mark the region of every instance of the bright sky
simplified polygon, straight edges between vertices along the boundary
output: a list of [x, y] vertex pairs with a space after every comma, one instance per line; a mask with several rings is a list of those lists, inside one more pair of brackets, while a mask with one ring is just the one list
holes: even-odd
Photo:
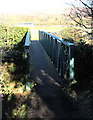
[[68, 2], [68, 1], [71, 2], [74, 0], [0, 0], [0, 13], [15, 13], [26, 14], [38, 12], [44, 13], [45, 12], [51, 12], [49, 13], [55, 12], [59, 12], [63, 10], [64, 10], [65, 7], [67, 7], [67, 4], [64, 4]]

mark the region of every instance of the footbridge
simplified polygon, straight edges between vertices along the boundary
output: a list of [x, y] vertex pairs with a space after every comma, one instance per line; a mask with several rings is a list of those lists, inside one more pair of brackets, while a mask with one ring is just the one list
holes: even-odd
[[[29, 39], [30, 41], [29, 36], [32, 36], [31, 37], [31, 45], [30, 43], [28, 48], [28, 43], [26, 42], [25, 46], [26, 48], [27, 49], [29, 49], [29, 53], [31, 64], [31, 70], [32, 68], [31, 77], [31, 82], [32, 80], [36, 83], [35, 92], [35, 96], [33, 99], [33, 103], [31, 111], [33, 113], [31, 117], [34, 118], [75, 118], [80, 115], [76, 104], [73, 104], [76, 102], [72, 102], [73, 100], [64, 93], [63, 89], [64, 85], [63, 83], [65, 82], [69, 83], [70, 82], [74, 79], [74, 44], [66, 42], [62, 39], [47, 32], [43, 31], [37, 31], [38, 38], [36, 35], [34, 31], [33, 32], [32, 30], [31, 35], [28, 33], [27, 35], [27, 39], [25, 40]], [[27, 47], [26, 47], [26, 43], [27, 45]]]

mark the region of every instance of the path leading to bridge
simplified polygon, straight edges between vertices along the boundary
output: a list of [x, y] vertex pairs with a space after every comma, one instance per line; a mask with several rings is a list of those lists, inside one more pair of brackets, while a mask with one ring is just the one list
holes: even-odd
[[35, 93], [36, 93], [32, 100], [32, 104], [31, 109], [32, 112], [30, 113], [32, 118], [68, 118], [77, 117], [78, 115], [78, 109], [77, 105], [72, 98], [71, 98], [66, 95], [65, 94], [62, 89], [62, 80], [58, 74], [51, 61], [43, 48], [41, 44], [38, 40], [32, 40], [32, 43], [30, 47], [30, 52], [32, 67], [32, 80], [37, 84], [35, 88]]

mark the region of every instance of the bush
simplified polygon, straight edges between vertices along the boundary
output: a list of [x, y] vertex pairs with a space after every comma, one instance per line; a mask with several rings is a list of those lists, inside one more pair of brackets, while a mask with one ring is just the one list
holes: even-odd
[[92, 46], [83, 44], [78, 44], [80, 45], [76, 47], [75, 50], [75, 78], [77, 82], [77, 85], [79, 86], [79, 90], [80, 88], [84, 89], [88, 89], [93, 88], [93, 51]]
[[[2, 88], [3, 94], [7, 94], [12, 92], [12, 93], [16, 91], [15, 88], [16, 88], [22, 85], [23, 84], [24, 86], [25, 80], [25, 76], [27, 73], [27, 68], [28, 70], [26, 62], [27, 61], [24, 56], [23, 54], [25, 54], [24, 44], [27, 30], [29, 29], [25, 28], [17, 27], [12, 27], [8, 28], [4, 26], [1, 26], [1, 28], [4, 33], [3, 32], [1, 38], [3, 38], [2, 41], [2, 52], [3, 50], [2, 58], [1, 75]], [[7, 38], [3, 36], [7, 33], [8, 35], [8, 37]], [[6, 43], [10, 43], [9, 44], [5, 44], [5, 42], [6, 40]], [[4, 32], [3, 30], [5, 29], [6, 31]]]
[[77, 27], [67, 27], [63, 29], [61, 33], [60, 33], [63, 39], [73, 39], [74, 44], [75, 43], [80, 42], [80, 40], [84, 40], [82, 39], [83, 37], [81, 28]]

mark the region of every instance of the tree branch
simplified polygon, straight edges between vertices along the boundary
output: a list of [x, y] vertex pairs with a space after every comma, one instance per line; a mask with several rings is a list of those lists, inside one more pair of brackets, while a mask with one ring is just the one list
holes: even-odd
[[85, 3], [81, 0], [79, 0], [83, 5], [90, 9], [92, 9], [92, 7], [91, 7], [87, 4]]
[[88, 27], [82, 23], [79, 22], [75, 19], [73, 19], [75, 18], [70, 15], [72, 14], [69, 14], [70, 18], [75, 21], [75, 22], [81, 26], [85, 27], [86, 29], [90, 29], [90, 27]]

